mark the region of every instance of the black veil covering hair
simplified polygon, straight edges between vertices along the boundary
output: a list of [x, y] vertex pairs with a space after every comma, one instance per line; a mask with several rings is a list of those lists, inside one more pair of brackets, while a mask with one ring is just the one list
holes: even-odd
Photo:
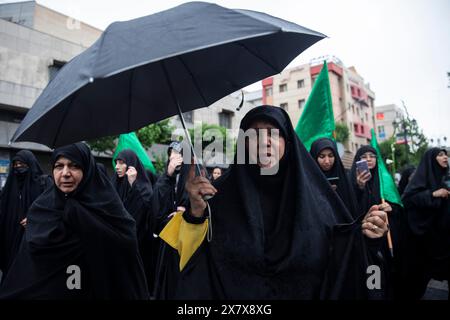
[[[122, 160], [127, 164], [127, 169], [131, 166], [135, 168], [137, 172], [137, 177], [135, 182], [139, 189], [141, 194], [145, 201], [149, 201], [152, 194], [152, 185], [148, 176], [148, 174], [139, 158], [138, 157], [135, 152], [129, 149], [122, 150], [117, 156], [115, 161]], [[120, 179], [117, 174], [114, 174], [112, 181], [122, 201], [125, 201], [128, 196], [130, 192], [131, 188], [126, 175]]]
[[328, 138], [320, 138], [312, 143], [310, 153], [314, 160], [320, 168], [320, 166], [317, 159], [321, 151], [325, 149], [331, 149], [334, 154], [335, 160], [333, 167], [327, 171], [322, 171], [327, 178], [338, 177], [339, 179], [336, 185], [337, 186], [336, 191], [352, 215], [355, 219], [361, 216], [364, 212], [359, 211], [353, 189], [346, 172], [341, 159], [338, 153], [337, 147], [335, 142]]
[[149, 285], [149, 292], [152, 292], [154, 279], [156, 254], [157, 249], [155, 244], [156, 240], [153, 236], [153, 221], [151, 215], [151, 199], [153, 191], [151, 182], [147, 171], [135, 152], [129, 149], [125, 149], [117, 155], [116, 160], [123, 160], [128, 167], [133, 166], [137, 172], [136, 180], [131, 187], [126, 174], [122, 179], [115, 173], [112, 180], [115, 187], [127, 211], [132, 215], [136, 222], [137, 234], [139, 249], [143, 262], [148, 285]]
[[[299, 140], [285, 111], [271, 106], [260, 106], [251, 110], [241, 122], [241, 128], [245, 130], [256, 120], [265, 120], [276, 125], [286, 143], [286, 151], [280, 162], [279, 172], [272, 176], [259, 175], [259, 168], [255, 165], [235, 164], [219, 179], [214, 184], [218, 192], [210, 201], [212, 220], [212, 242], [205, 240], [182, 271], [178, 271], [178, 254], [166, 246], [173, 255], [166, 255], [168, 270], [162, 273], [159, 298], [192, 299], [310, 299], [367, 298], [366, 278], [367, 256], [360, 224], [352, 223], [352, 217]], [[184, 214], [185, 219], [191, 219], [189, 214]]]
[[359, 205], [360, 212], [366, 212], [373, 206], [381, 203], [380, 187], [379, 183], [378, 162], [372, 170], [370, 168], [371, 178], [366, 184], [364, 189], [362, 190], [358, 187], [356, 177], [357, 177], [356, 162], [360, 160], [360, 157], [367, 152], [371, 152], [377, 156], [376, 150], [370, 145], [366, 145], [359, 148], [356, 153], [353, 162], [350, 172], [350, 178], [356, 197], [357, 201]]
[[[0, 298], [7, 299], [67, 299], [71, 298], [84, 299], [147, 299], [148, 295], [145, 278], [137, 246], [135, 222], [123, 206], [108, 178], [97, 166], [88, 146], [81, 142], [56, 149], [52, 156], [52, 163], [62, 156], [79, 165], [83, 172], [83, 177], [76, 190], [66, 195], [56, 187], [49, 188], [34, 202], [29, 211], [27, 228], [17, 256], [12, 266], [13, 271], [4, 280], [0, 289]], [[69, 275], [68, 271], [70, 266], [78, 266], [81, 271], [81, 289], [69, 290], [67, 285]]]
[[[20, 223], [27, 215], [28, 210], [33, 202], [51, 183], [51, 178], [44, 174], [36, 158], [32, 152], [27, 150], [20, 150], [12, 159], [8, 178], [2, 191], [0, 210], [0, 268], [3, 272], [3, 276], [5, 276], [19, 248], [23, 234], [24, 228]], [[14, 161], [20, 161], [27, 164], [28, 168], [14, 169], [13, 166]]]
[[409, 269], [411, 282], [417, 285], [410, 291], [416, 294], [415, 298], [420, 298], [424, 291], [427, 283], [431, 277], [438, 280], [448, 280], [450, 269], [450, 207], [449, 200], [444, 198], [436, 198], [432, 196], [433, 192], [441, 188], [448, 189], [444, 182], [444, 178], [448, 172], [448, 168], [441, 167], [436, 160], [436, 156], [443, 150], [446, 154], [446, 150], [437, 148], [433, 148], [426, 151], [402, 197], [403, 202], [407, 211], [407, 219], [410, 232], [409, 236], [408, 264], [415, 267]]

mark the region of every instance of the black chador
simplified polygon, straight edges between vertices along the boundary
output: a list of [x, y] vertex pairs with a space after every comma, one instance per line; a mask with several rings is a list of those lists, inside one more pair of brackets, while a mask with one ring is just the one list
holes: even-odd
[[25, 234], [18, 253], [9, 273], [2, 283], [0, 290], [0, 298], [5, 299], [148, 299], [148, 293], [145, 277], [137, 243], [135, 221], [126, 210], [104, 171], [99, 170], [89, 148], [81, 142], [56, 149], [52, 156], [52, 165], [63, 156], [82, 170], [83, 176], [76, 189], [66, 194], [56, 186], [49, 188], [35, 200], [28, 213], [28, 222]]

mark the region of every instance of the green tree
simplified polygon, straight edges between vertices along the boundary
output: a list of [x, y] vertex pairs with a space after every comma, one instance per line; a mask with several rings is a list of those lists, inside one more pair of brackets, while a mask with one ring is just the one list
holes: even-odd
[[[396, 123], [395, 124], [395, 131], [399, 137], [404, 137], [406, 132], [406, 136], [408, 140], [408, 145], [404, 144], [396, 144], [396, 136], [393, 136], [389, 139], [381, 143], [380, 144], [380, 150], [384, 159], [388, 158], [394, 160], [395, 160], [395, 170], [398, 171], [402, 170], [406, 165], [413, 165], [417, 166], [428, 147], [428, 143], [426, 138], [415, 120], [403, 119]], [[395, 159], [393, 159], [392, 150], [392, 145], [394, 148], [394, 155]]]
[[349, 129], [345, 123], [340, 122], [335, 124], [336, 141], [341, 143], [344, 144], [348, 141], [350, 134], [350, 133]]
[[161, 156], [154, 155], [155, 160], [153, 164], [157, 173], [158, 174], [162, 174], [165, 172], [166, 168], [167, 160], [168, 160], [167, 155], [159, 155]]
[[[215, 138], [219, 135], [221, 136], [223, 144], [223, 151], [227, 153], [227, 147], [226, 143], [229, 138], [228, 133], [226, 128], [215, 124], [210, 124], [202, 123], [201, 132], [202, 141], [194, 141], [194, 133], [194, 129], [189, 129], [189, 133], [192, 141], [196, 146], [196, 143], [202, 143], [202, 149], [203, 149], [215, 141]], [[198, 125], [195, 130], [199, 130]], [[232, 146], [234, 149], [234, 141]]]
[[[149, 125], [140, 129], [136, 133], [140, 141], [145, 149], [150, 148], [153, 144], [158, 143], [166, 144], [166, 143], [170, 142], [171, 134], [174, 127], [169, 124], [170, 119], [166, 119], [157, 123]], [[91, 140], [88, 143], [92, 150], [105, 153], [112, 156], [114, 154], [114, 150], [116, 146], [118, 135], [114, 135]]]

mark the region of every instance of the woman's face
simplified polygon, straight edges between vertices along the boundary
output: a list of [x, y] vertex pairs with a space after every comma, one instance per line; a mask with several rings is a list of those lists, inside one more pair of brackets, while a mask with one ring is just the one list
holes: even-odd
[[28, 168], [28, 165], [25, 163], [21, 161], [17, 160], [16, 159], [13, 163], [13, 168]]
[[322, 171], [328, 171], [332, 169], [335, 162], [335, 158], [333, 150], [329, 148], [324, 148], [319, 154], [317, 160]]
[[448, 166], [448, 157], [446, 153], [444, 151], [440, 151], [438, 155], [437, 154], [436, 159], [439, 165], [443, 168], [447, 168]]
[[366, 160], [368, 164], [368, 167], [371, 171], [371, 169], [375, 168], [377, 162], [376, 157], [376, 155], [372, 152], [366, 152], [359, 158], [362, 160]]
[[127, 169], [127, 167], [126, 163], [122, 160], [118, 159], [117, 161], [116, 159], [116, 164], [115, 169], [118, 176], [120, 178], [124, 177]]
[[83, 172], [80, 166], [74, 162], [64, 157], [59, 157], [55, 163], [53, 169], [53, 175], [56, 187], [64, 193], [69, 193], [74, 191], [78, 186], [82, 180], [83, 176]]
[[[270, 168], [278, 164], [279, 161], [283, 156], [285, 152], [285, 140], [279, 133], [279, 129], [269, 122], [256, 120], [252, 123], [249, 129], [256, 129], [256, 140], [251, 138], [249, 144], [248, 150], [251, 163], [257, 163], [262, 168]], [[249, 146], [256, 144], [257, 148], [255, 153], [255, 148]]]
[[221, 176], [222, 174], [222, 172], [220, 168], [216, 168], [213, 170], [212, 177], [213, 175], [213, 180], [215, 180]]

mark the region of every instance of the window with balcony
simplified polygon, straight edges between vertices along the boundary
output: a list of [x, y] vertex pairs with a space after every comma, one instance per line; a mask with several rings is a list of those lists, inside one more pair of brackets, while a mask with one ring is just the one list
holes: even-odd
[[228, 111], [223, 110], [223, 111], [219, 113], [219, 125], [228, 129], [231, 129], [232, 119], [233, 113]]
[[287, 90], [287, 84], [283, 84], [279, 86], [279, 91], [280, 93], [288, 91]]
[[304, 106], [305, 104], [305, 99], [300, 99], [302, 100], [298, 100], [298, 106], [301, 111]]

